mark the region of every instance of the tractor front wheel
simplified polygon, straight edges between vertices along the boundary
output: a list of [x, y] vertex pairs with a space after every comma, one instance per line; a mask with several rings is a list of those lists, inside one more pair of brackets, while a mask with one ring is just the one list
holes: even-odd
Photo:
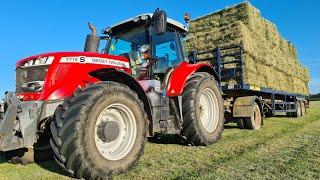
[[109, 82], [105, 83], [95, 84], [87, 87], [77, 93], [58, 108], [55, 114], [55, 120], [51, 124], [52, 138], [50, 143], [54, 153], [54, 157], [58, 164], [78, 178], [91, 179], [101, 179], [109, 177], [111, 175], [123, 173], [135, 165], [142, 154], [146, 140], [146, 129], [147, 125], [146, 116], [142, 103], [134, 92], [126, 86], [118, 83]]

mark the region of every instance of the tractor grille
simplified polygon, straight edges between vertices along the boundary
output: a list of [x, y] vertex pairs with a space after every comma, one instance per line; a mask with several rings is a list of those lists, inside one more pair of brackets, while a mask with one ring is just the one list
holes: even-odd
[[16, 93], [22, 93], [25, 91], [20, 87], [25, 83], [26, 83], [34, 81], [44, 81], [46, 76], [49, 65], [41, 65], [41, 66], [23, 67], [18, 67], [16, 70]]

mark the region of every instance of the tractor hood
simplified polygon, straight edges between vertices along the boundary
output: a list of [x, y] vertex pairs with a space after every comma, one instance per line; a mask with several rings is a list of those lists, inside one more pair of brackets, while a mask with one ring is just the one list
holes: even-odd
[[16, 65], [16, 93], [21, 96], [25, 100], [53, 100], [62, 99], [69, 96], [79, 87], [83, 87], [87, 84], [94, 83], [100, 80], [92, 76], [91, 73], [103, 70], [109, 69], [112, 71], [119, 71], [124, 72], [127, 74], [131, 74], [129, 61], [127, 58], [120, 56], [116, 56], [92, 52], [57, 52], [53, 53], [48, 53], [32, 56], [18, 61]]

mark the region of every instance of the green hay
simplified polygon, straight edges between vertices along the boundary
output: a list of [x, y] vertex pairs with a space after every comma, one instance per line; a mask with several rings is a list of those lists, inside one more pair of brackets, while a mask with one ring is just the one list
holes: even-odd
[[[269, 21], [261, 17], [259, 10], [254, 7], [247, 1], [229, 8], [224, 9], [214, 13], [195, 19], [190, 22], [190, 37], [187, 41], [187, 49], [190, 51], [194, 50], [201, 51], [215, 48], [218, 46], [224, 46], [234, 44], [241, 44], [244, 48], [244, 59], [245, 63], [244, 74], [245, 82], [256, 86], [272, 88], [278, 90], [302, 94], [308, 94], [308, 83], [310, 79], [307, 68], [302, 65], [297, 58], [297, 52], [294, 46], [280, 35], [275, 25]], [[207, 58], [213, 58], [213, 55], [208, 54], [199, 57], [202, 59]], [[237, 80], [232, 80], [228, 83], [237, 83]], [[228, 65], [224, 68], [234, 68]]]

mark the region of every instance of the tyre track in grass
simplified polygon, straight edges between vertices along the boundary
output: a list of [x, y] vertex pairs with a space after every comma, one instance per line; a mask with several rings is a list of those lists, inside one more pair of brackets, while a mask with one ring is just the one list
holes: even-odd
[[[236, 158], [232, 158], [229, 162], [226, 162], [214, 172], [218, 172], [214, 177], [262, 177], [266, 176], [277, 177], [284, 177], [305, 178], [307, 173], [309, 178], [319, 178], [320, 170], [320, 160], [319, 156], [320, 150], [320, 114], [314, 109], [306, 117], [298, 119], [299, 121], [285, 133], [281, 136], [268, 141], [265, 145], [262, 145], [252, 151], [248, 150]], [[301, 163], [310, 168], [306, 169], [299, 167]], [[210, 173], [206, 173], [206, 177], [212, 177]], [[309, 154], [312, 154], [311, 158], [307, 159]], [[263, 169], [256, 169], [255, 165]], [[308, 141], [305, 140], [306, 137], [309, 137]], [[300, 174], [294, 171], [301, 172]], [[300, 137], [304, 139], [302, 141]], [[301, 124], [306, 124], [302, 126]]]
[[[296, 137], [291, 137], [293, 135], [288, 133], [287, 135], [271, 140], [265, 144], [255, 149], [249, 149], [244, 153], [235, 158], [231, 158], [228, 162], [224, 162], [221, 166], [211, 173], [205, 173], [210, 172], [209, 168], [203, 171], [203, 175], [207, 178], [218, 177], [230, 177], [235, 178], [248, 177], [246, 178], [259, 177], [263, 178], [267, 177], [274, 178], [283, 177], [305, 178], [307, 172], [308, 173], [308, 177], [313, 179], [319, 177], [319, 166], [320, 168], [319, 159], [319, 151], [320, 147], [319, 136], [319, 132], [313, 135], [315, 138], [311, 141], [301, 141], [301, 139], [297, 137], [302, 137], [314, 127], [320, 127], [320, 122], [314, 122], [296, 132]], [[310, 154], [313, 154], [315, 158], [314, 162], [309, 158]], [[303, 165], [311, 168], [309, 169], [301, 168], [302, 163], [307, 163]]]
[[[303, 118], [290, 118], [282, 117], [268, 118], [264, 127], [259, 131], [240, 130], [231, 128], [224, 131], [222, 139], [218, 142], [208, 147], [194, 147], [171, 144], [163, 144], [147, 143], [144, 155], [136, 168], [126, 174], [119, 176], [115, 176], [114, 179], [249, 179], [319, 179], [320, 159], [319, 135], [320, 126], [319, 122], [320, 116], [320, 102], [312, 102], [311, 107], [307, 115]], [[61, 174], [62, 172], [53, 161], [45, 163], [45, 168], [41, 165], [33, 164], [25, 166], [18, 165], [13, 165], [3, 162], [0, 165], [0, 179], [71, 179]]]
[[[254, 132], [250, 131], [239, 131], [239, 134], [227, 135], [219, 142], [208, 148], [189, 147], [185, 147], [174, 145], [163, 145], [151, 144], [147, 147], [146, 154], [153, 154], [144, 158], [137, 169], [127, 174], [119, 177], [124, 178], [130, 178], [134, 177], [141, 178], [149, 178], [151, 179], [155, 177], [172, 178], [195, 178], [203, 176], [206, 177], [212, 177], [212, 173], [217, 173], [218, 177], [229, 177], [233, 174], [224, 175], [223, 169], [219, 168], [229, 164], [230, 168], [235, 168], [231, 164], [239, 160], [244, 159], [248, 156], [248, 152], [253, 152], [265, 149], [273, 143], [281, 140], [285, 137], [290, 137], [292, 133], [296, 131], [296, 129], [307, 129], [313, 126], [314, 120], [308, 120], [309, 115], [304, 118], [295, 119], [289, 118], [284, 122], [282, 122], [283, 118], [279, 120], [277, 118], [274, 123], [274, 118], [271, 118], [263, 130]], [[150, 152], [147, 148], [153, 149]], [[252, 138], [253, 134], [257, 137]]]

